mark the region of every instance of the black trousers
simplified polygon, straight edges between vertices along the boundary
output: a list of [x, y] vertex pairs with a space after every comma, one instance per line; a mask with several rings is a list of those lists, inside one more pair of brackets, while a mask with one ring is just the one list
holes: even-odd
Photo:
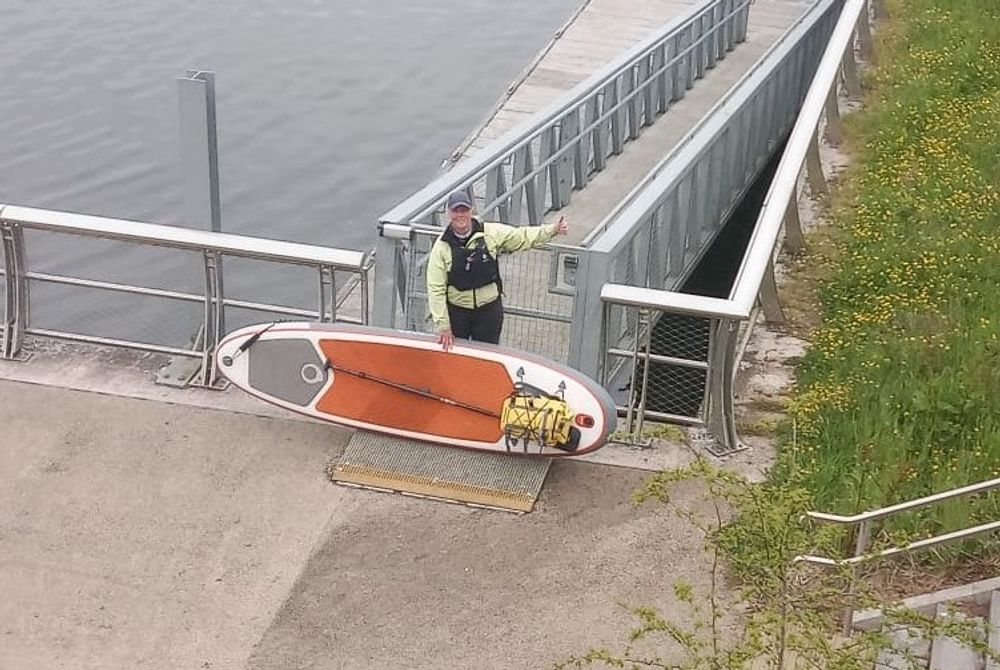
[[477, 341], [498, 344], [504, 319], [502, 300], [499, 298], [492, 302], [474, 309], [468, 309], [449, 304], [447, 305], [452, 333], [455, 338], [469, 339]]

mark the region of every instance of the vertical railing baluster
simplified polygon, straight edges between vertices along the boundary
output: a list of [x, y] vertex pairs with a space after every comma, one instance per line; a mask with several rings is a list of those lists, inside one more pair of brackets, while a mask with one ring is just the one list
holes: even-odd
[[693, 24], [689, 24], [681, 34], [684, 36], [685, 62], [684, 74], [685, 78], [685, 88], [689, 90], [694, 87], [695, 75], [697, 69], [696, 60], [697, 56], [696, 43], [696, 29]]
[[593, 160], [593, 169], [595, 173], [601, 171], [605, 168], [608, 148], [607, 136], [608, 120], [601, 120], [606, 98], [604, 91], [596, 94], [591, 98], [588, 122], [595, 125], [591, 132], [591, 141]]
[[639, 97], [636, 93], [636, 84], [637, 68], [634, 66], [626, 69], [622, 76], [622, 93], [623, 99], [627, 100], [624, 106], [626, 112], [627, 138], [633, 140], [637, 138], [639, 134]]
[[559, 157], [555, 162], [558, 186], [557, 191], [558, 205], [553, 209], [560, 209], [569, 204], [572, 194], [574, 175], [574, 152], [579, 133], [579, 123], [577, 113], [572, 110], [563, 116], [559, 123], [559, 130], [558, 147], [560, 151]]
[[205, 284], [201, 347], [201, 366], [195, 378], [198, 385], [205, 387], [213, 387], [216, 379], [216, 371], [214, 361], [214, 355], [215, 349], [220, 339], [222, 299], [220, 275], [221, 257], [218, 252], [206, 249], [202, 251]]
[[706, 69], [710, 70], [715, 67], [718, 55], [720, 41], [719, 36], [719, 27], [721, 23], [722, 8], [721, 4], [721, 0], [716, 0], [710, 11], [705, 14], [704, 21], [707, 24], [704, 31], [706, 37], [704, 41], [705, 47], [705, 53]]
[[669, 68], [665, 66], [668, 60], [667, 52], [668, 48], [665, 43], [656, 49], [653, 64], [654, 72], [656, 72], [656, 80], [654, 85], [656, 106], [655, 110], [657, 114], [662, 114], [668, 110], [671, 95], [669, 89], [670, 85], [669, 72]]
[[695, 56], [695, 66], [694, 79], [701, 79], [705, 76], [708, 53], [708, 43], [706, 23], [710, 18], [704, 11], [693, 24], [695, 31], [693, 38], [696, 45], [694, 52]]
[[604, 109], [616, 109], [611, 114], [611, 148], [612, 154], [617, 155], [622, 154], [624, 143], [624, 132], [625, 124], [624, 120], [625, 112], [624, 107], [619, 105], [624, 93], [622, 89], [622, 76], [617, 76], [610, 84], [608, 90], [610, 94], [610, 98]]
[[[549, 194], [550, 209], [556, 210], [560, 208], [559, 199], [559, 183], [557, 166], [555, 161], [550, 163], [540, 170], [537, 179], [539, 190], [540, 214], [544, 214], [547, 208], [545, 207], [546, 193]], [[539, 163], [543, 164], [552, 157], [556, 149], [555, 126], [549, 126], [540, 133], [540, 146]]]
[[654, 122], [656, 117], [656, 108], [655, 104], [656, 92], [656, 79], [652, 74], [656, 70], [651, 65], [652, 54], [644, 57], [640, 63], [638, 71], [639, 84], [642, 88], [642, 103], [641, 126], [649, 126]]
[[670, 65], [669, 69], [670, 91], [670, 95], [669, 99], [671, 103], [678, 101], [684, 96], [685, 88], [685, 84], [682, 78], [682, 74], [684, 65], [684, 58], [682, 52], [682, 44], [681, 35], [676, 35], [669, 43], [667, 55], [667, 61]]
[[651, 348], [652, 326], [651, 310], [641, 308], [637, 308], [638, 315], [636, 329], [636, 341], [640, 336], [640, 331], [644, 332], [643, 353], [643, 376], [638, 405], [638, 419], [634, 435], [637, 442], [641, 442], [644, 423], [651, 358]]
[[491, 220], [510, 223], [510, 214], [509, 197], [504, 164], [500, 163], [489, 171], [486, 179], [485, 206], [491, 208], [481, 214]]
[[[510, 201], [510, 220], [513, 225], [524, 225], [523, 216], [526, 208], [530, 217], [534, 196], [534, 179], [529, 179], [521, 186], [513, 187], [514, 184], [518, 184], [530, 171], [530, 144], [525, 144], [514, 150], [512, 160], [512, 191]], [[525, 200], [529, 200], [526, 206]], [[529, 189], [531, 193], [529, 198]]]
[[30, 313], [29, 288], [26, 277], [27, 269], [23, 230], [19, 225], [0, 220], [0, 229], [5, 265], [5, 305], [3, 325], [2, 359], [13, 360], [19, 358]]
[[589, 176], [590, 155], [590, 133], [580, 132], [591, 122], [586, 113], [591, 107], [588, 100], [578, 106], [572, 113], [573, 118], [577, 120], [577, 126], [574, 133], [575, 148], [571, 153], [573, 161], [573, 188], [578, 190], [584, 188], [587, 184]]

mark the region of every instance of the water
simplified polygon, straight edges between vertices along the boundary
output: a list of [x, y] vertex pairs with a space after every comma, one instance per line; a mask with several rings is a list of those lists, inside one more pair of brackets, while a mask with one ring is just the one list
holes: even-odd
[[[139, 3], [109, 0], [0, 0], [5, 35], [0, 42], [0, 143], [3, 159], [0, 202], [182, 225], [176, 80], [190, 68], [216, 71], [223, 229], [231, 232], [364, 250], [373, 246], [376, 217], [430, 180], [453, 148], [483, 119], [499, 96], [582, 0], [506, 0], [502, 3], [479, 0], [224, 0], [206, 4], [166, 0]], [[147, 252], [48, 237], [30, 242], [32, 270], [95, 276], [85, 268], [103, 267], [99, 278], [134, 281], [137, 271], [149, 285], [192, 288], [192, 280], [168, 254], [151, 258]], [[42, 286], [33, 296], [32, 326], [48, 327], [81, 319], [105, 307], [98, 321], [119, 321], [128, 307], [111, 307], [95, 297]], [[243, 289], [254, 299], [267, 282], [259, 272]], [[43, 301], [42, 291], [65, 292]]]

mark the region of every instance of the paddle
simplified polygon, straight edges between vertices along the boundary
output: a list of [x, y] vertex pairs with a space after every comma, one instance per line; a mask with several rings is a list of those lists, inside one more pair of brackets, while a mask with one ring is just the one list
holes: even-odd
[[399, 382], [395, 382], [361, 371], [334, 365], [333, 361], [326, 359], [326, 369], [335, 372], [339, 372], [365, 380], [370, 381], [443, 403], [447, 405], [485, 415], [497, 419], [502, 418], [499, 413], [474, 405], [435, 394], [428, 390], [415, 387]]

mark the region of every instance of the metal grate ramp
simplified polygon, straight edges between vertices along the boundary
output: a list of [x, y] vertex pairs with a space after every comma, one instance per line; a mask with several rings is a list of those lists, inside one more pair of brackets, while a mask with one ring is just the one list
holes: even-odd
[[549, 458], [528, 458], [486, 453], [438, 446], [366, 432], [358, 431], [352, 437], [340, 459], [330, 470], [331, 479], [338, 484], [390, 491], [416, 496], [522, 513], [531, 511], [539, 495], [551, 463]]

